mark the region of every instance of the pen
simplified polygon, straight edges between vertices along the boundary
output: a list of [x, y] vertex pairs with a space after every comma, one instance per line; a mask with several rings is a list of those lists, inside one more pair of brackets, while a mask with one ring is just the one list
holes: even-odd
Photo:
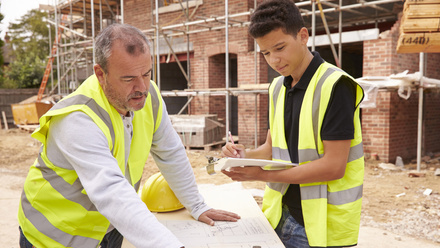
[[229, 135], [230, 141], [233, 145], [234, 143], [234, 141], [231, 133], [229, 130]]

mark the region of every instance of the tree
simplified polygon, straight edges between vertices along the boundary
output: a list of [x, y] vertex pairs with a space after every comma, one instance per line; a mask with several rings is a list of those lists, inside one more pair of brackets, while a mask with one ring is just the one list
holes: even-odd
[[[5, 80], [2, 87], [15, 88], [35, 88], [39, 86], [43, 77], [50, 49], [49, 46], [49, 30], [44, 20], [47, 16], [47, 13], [35, 9], [30, 11], [22, 17], [19, 23], [11, 23], [9, 26], [10, 44], [11, 48], [11, 52], [15, 59], [11, 62], [9, 66], [5, 71]], [[53, 26], [51, 31], [54, 35], [54, 30]]]
[[[0, 85], [2, 84], [3, 80], [3, 62], [4, 64], [3, 52], [4, 41], [0, 39], [0, 51], [2, 51], [0, 54]], [[0, 12], [0, 23], [1, 23], [4, 17]], [[0, 3], [0, 10], [1, 8], [1, 1]]]

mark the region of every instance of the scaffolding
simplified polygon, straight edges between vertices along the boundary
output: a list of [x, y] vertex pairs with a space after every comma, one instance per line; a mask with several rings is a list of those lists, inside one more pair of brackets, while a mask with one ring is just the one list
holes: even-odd
[[[160, 58], [165, 52], [161, 51], [161, 43], [167, 44], [169, 50], [167, 54], [172, 54], [187, 82], [188, 88], [181, 91], [162, 91], [162, 96], [186, 96], [188, 100], [179, 113], [188, 107], [194, 97], [202, 95], [224, 95], [226, 99], [226, 134], [229, 130], [230, 95], [255, 94], [255, 147], [258, 141], [257, 128], [257, 98], [259, 94], [267, 94], [267, 88], [236, 88], [230, 87], [229, 76], [229, 28], [241, 28], [249, 25], [249, 16], [258, 4], [255, 0], [253, 8], [241, 13], [230, 13], [228, 0], [225, 0], [225, 12], [215, 16], [196, 16], [197, 9], [203, 4], [203, 0], [173, 0], [169, 1], [159, 0], [150, 0], [152, 27], [142, 31], [150, 36], [153, 42], [152, 54], [154, 59], [153, 78], [160, 88], [161, 84], [160, 69]], [[48, 23], [55, 26], [55, 30], [62, 30], [62, 41], [59, 45], [56, 56], [57, 75], [58, 81], [55, 85], [52, 76], [50, 94], [66, 95], [77, 87], [79, 78], [84, 78], [93, 73], [92, 69], [94, 62], [94, 47], [93, 38], [102, 29], [109, 24], [117, 22], [124, 23], [124, 0], [55, 0], [51, 5], [41, 6], [40, 9], [48, 10], [53, 19], [49, 19]], [[380, 23], [397, 21], [398, 15], [402, 10], [403, 6], [402, 0], [313, 0], [297, 2], [306, 24], [311, 31], [311, 51], [315, 50], [316, 35], [327, 35], [334, 58], [339, 67], [342, 63], [342, 56], [343, 30], [355, 30], [373, 26], [377, 29]], [[190, 45], [191, 35], [196, 33], [217, 31], [224, 30], [225, 34], [225, 61], [226, 65], [225, 78], [225, 88], [219, 89], [194, 89], [191, 82]], [[174, 23], [178, 18], [169, 23], [161, 24], [159, 17], [165, 8], [178, 8], [185, 21], [178, 23]], [[181, 36], [186, 38], [186, 49], [180, 49], [179, 53], [186, 52], [187, 67], [185, 71], [170, 39]], [[258, 79], [258, 46], [254, 41], [255, 77], [254, 86], [261, 84]], [[338, 33], [338, 53], [333, 43], [331, 33]], [[61, 24], [62, 16], [67, 16], [65, 25]], [[316, 15], [321, 16], [321, 23], [316, 22]], [[161, 6], [169, 3], [169, 6]]]

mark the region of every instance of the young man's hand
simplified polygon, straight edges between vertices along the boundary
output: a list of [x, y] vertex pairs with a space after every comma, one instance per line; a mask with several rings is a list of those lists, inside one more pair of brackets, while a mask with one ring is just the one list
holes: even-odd
[[264, 176], [265, 171], [262, 168], [258, 166], [245, 166], [241, 167], [233, 167], [228, 169], [230, 170], [222, 170], [222, 173], [228, 176], [229, 177], [234, 181], [265, 181]]
[[225, 146], [222, 147], [221, 157], [225, 157], [240, 158], [244, 158], [246, 155], [246, 151], [244, 145], [240, 144], [236, 144], [228, 142]]

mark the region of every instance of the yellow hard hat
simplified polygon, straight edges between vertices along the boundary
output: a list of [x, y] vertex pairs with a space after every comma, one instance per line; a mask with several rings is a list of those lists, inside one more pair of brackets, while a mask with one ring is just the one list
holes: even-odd
[[155, 174], [148, 178], [144, 185], [141, 193], [141, 197], [142, 201], [146, 204], [149, 210], [153, 212], [166, 212], [178, 210], [184, 208], [184, 207], [177, 198], [174, 193], [171, 189], [161, 173], [160, 172]]

